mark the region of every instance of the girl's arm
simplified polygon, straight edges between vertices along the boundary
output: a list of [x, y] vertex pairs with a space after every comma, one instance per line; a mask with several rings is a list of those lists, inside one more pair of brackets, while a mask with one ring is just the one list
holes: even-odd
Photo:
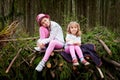
[[54, 39], [59, 32], [59, 27], [60, 27], [57, 23], [55, 24], [51, 24], [51, 29], [49, 38], [46, 38], [41, 41], [46, 44], [50, 42], [50, 41]]
[[[44, 30], [44, 27], [39, 27], [39, 35], [40, 39], [44, 39], [45, 38], [45, 34], [46, 34]], [[42, 35], [42, 36], [41, 37], [41, 35]]]
[[73, 43], [76, 45], [81, 45], [81, 37], [77, 37]]
[[67, 44], [73, 44], [74, 40], [73, 42], [73, 39], [72, 39], [70, 34], [67, 34], [65, 39]]

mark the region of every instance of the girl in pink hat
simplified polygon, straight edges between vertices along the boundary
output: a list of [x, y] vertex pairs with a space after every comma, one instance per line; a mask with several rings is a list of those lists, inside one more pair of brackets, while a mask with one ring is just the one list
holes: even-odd
[[89, 65], [90, 63], [85, 60], [82, 52], [80, 47], [81, 43], [81, 39], [80, 35], [81, 35], [80, 25], [76, 22], [72, 21], [74, 22], [70, 22], [68, 25], [67, 30], [67, 34], [65, 40], [66, 40], [65, 47], [65, 51], [66, 53], [70, 53], [70, 54], [72, 58], [73, 65], [75, 66], [79, 65], [76, 54], [77, 54], [80, 60], [80, 62], [81, 62], [85, 65]]
[[[58, 49], [63, 48], [64, 44], [64, 39], [62, 30], [61, 26], [57, 23], [53, 21], [50, 20], [50, 16], [46, 14], [38, 14], [36, 18], [37, 22], [39, 25], [39, 31], [40, 39], [38, 39], [37, 43], [37, 47], [35, 47], [35, 50], [40, 51], [40, 50], [45, 48], [47, 49], [46, 50], [45, 54], [43, 58], [39, 63], [35, 69], [36, 70], [39, 72], [42, 71], [42, 70], [45, 65], [45, 64], [49, 58], [51, 54], [54, 49]], [[46, 48], [46, 43], [47, 45], [48, 43], [48, 47]]]

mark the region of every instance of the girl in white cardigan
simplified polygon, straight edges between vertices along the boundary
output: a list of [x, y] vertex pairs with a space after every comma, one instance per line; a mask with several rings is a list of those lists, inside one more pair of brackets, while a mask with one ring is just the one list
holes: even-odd
[[65, 51], [66, 53], [70, 53], [70, 54], [72, 58], [73, 65], [75, 66], [79, 65], [76, 54], [77, 54], [82, 64], [83, 63], [85, 65], [89, 65], [90, 63], [85, 60], [82, 52], [80, 47], [81, 43], [81, 39], [80, 35], [81, 37], [80, 25], [76, 22], [70, 22], [68, 25], [67, 30], [67, 34], [65, 39], [66, 41], [65, 47]]
[[[53, 21], [50, 20], [50, 16], [46, 14], [38, 14], [38, 17], [37, 15], [36, 19], [39, 25], [39, 28], [40, 38], [37, 42], [37, 47], [35, 47], [35, 50], [40, 51], [42, 49], [46, 48], [46, 50], [45, 54], [43, 58], [39, 63], [35, 69], [35, 70], [39, 71], [43, 71], [42, 70], [45, 65], [45, 64], [48, 60], [51, 54], [54, 49], [58, 49], [63, 48], [64, 44], [64, 40], [63, 33], [61, 26], [57, 23]], [[47, 43], [48, 47], [46, 47], [46, 45]]]

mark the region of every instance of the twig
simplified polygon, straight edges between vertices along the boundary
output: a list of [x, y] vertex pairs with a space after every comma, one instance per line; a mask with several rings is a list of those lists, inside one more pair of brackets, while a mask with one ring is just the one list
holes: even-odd
[[31, 65], [32, 62], [29, 63], [28, 60], [28, 58], [32, 57], [33, 55], [37, 55], [34, 53], [36, 53], [35, 49], [32, 54], [31, 52], [30, 56], [29, 54], [26, 59], [25, 59], [21, 62], [20, 63], [18, 66], [19, 66], [26, 61], [27, 63], [27, 64]]
[[53, 67], [54, 69], [58, 64], [56, 59], [53, 59], [54, 63], [55, 63]]
[[32, 52], [29, 56], [28, 54], [28, 58], [36, 54], [35, 53], [34, 51], [33, 54]]
[[50, 71], [52, 78], [55, 78], [55, 71]]
[[27, 48], [31, 51], [35, 53], [36, 51], [30, 47], [28, 45]]
[[28, 65], [30, 64], [21, 56], [24, 62], [26, 62], [27, 66]]
[[96, 66], [97, 70], [98, 70], [100, 75], [103, 80], [104, 76], [100, 68]]
[[106, 71], [106, 74], [112, 79], [110, 80], [115, 80], [115, 79], [112, 75], [111, 73], [110, 75], [110, 73]]
[[36, 56], [35, 54], [30, 61], [30, 65], [31, 67], [32, 63], [34, 60]]
[[19, 49], [18, 53], [16, 55], [11, 62], [5, 72], [8, 73], [12, 65], [18, 56], [22, 49]]

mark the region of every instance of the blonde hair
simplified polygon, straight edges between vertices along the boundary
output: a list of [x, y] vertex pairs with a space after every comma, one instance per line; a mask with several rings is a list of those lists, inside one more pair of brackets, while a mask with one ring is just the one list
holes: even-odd
[[69, 23], [67, 27], [67, 33], [71, 34], [70, 28], [72, 24], [76, 25], [78, 30], [77, 31], [76, 36], [81, 36], [82, 33], [80, 29], [80, 26], [77, 22], [73, 21]]

